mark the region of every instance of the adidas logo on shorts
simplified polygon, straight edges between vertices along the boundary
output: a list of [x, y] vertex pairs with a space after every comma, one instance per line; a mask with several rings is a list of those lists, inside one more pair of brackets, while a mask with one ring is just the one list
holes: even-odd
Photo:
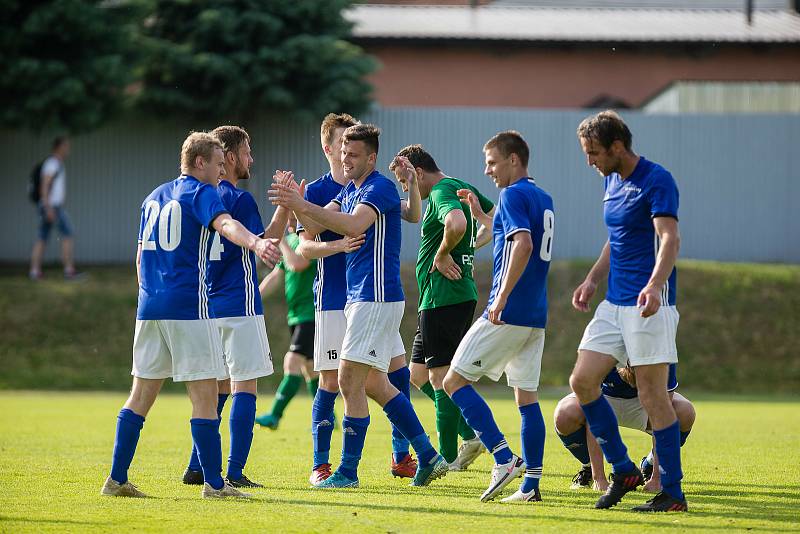
[[370, 350], [368, 354], [373, 358], [377, 358], [377, 355], [375, 350]]
[[473, 365], [477, 367], [481, 367], [482, 363], [481, 360], [476, 360], [478, 361], [473, 362]]

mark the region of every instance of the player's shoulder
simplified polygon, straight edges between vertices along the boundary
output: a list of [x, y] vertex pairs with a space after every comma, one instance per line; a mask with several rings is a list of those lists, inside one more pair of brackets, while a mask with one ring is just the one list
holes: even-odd
[[641, 155], [641, 160], [643, 161], [645, 177], [648, 184], [652, 184], [667, 183], [674, 184], [675, 182], [674, 178], [670, 172], [663, 166], [655, 162], [648, 160]]
[[321, 191], [330, 186], [333, 181], [330, 173], [326, 173], [306, 185], [306, 192], [314, 192]]

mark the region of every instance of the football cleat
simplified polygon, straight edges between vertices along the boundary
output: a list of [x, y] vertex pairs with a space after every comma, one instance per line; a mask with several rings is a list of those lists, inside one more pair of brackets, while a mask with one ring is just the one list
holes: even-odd
[[688, 511], [687, 501], [685, 499], [679, 500], [662, 491], [642, 505], [632, 508], [633, 511], [640, 512], [684, 512]]
[[574, 490], [585, 488], [591, 488], [593, 482], [591, 465], [584, 465], [573, 478], [570, 488]]
[[465, 471], [477, 458], [481, 454], [486, 451], [486, 448], [478, 437], [468, 440], [463, 441], [458, 450], [457, 458], [450, 464], [450, 470], [455, 471]]
[[434, 480], [446, 476], [449, 470], [449, 465], [443, 457], [438, 453], [425, 467], [419, 466], [416, 471], [410, 486], [427, 486]]
[[222, 489], [214, 489], [209, 483], [205, 482], [202, 492], [202, 498], [248, 498], [252, 495], [242, 492], [234, 487], [229, 482], [225, 481]]
[[605, 509], [610, 508], [619, 503], [624, 495], [629, 492], [644, 484], [643, 476], [638, 468], [634, 467], [632, 471], [621, 473], [613, 473], [613, 477], [611, 477], [610, 484], [605, 493], [600, 497], [595, 505], [596, 509]]
[[272, 430], [277, 430], [279, 423], [279, 418], [275, 417], [271, 413], [267, 413], [256, 417], [255, 419], [255, 423], [263, 427], [268, 428]]
[[252, 481], [244, 474], [238, 479], [225, 478], [225, 481], [233, 487], [236, 488], [263, 488], [263, 485]]
[[122, 484], [115, 481], [109, 476], [106, 480], [101, 490], [100, 494], [104, 496], [126, 497], [141, 498], [147, 497], [147, 495], [142, 492], [133, 484], [129, 480]]
[[309, 481], [312, 486], [317, 486], [332, 475], [331, 464], [327, 463], [326, 464], [322, 464], [313, 470], [309, 478]]
[[642, 458], [640, 465], [640, 469], [645, 480], [646, 481], [652, 477], [654, 468], [653, 464], [648, 461], [648, 457], [646, 456]]
[[414, 478], [418, 468], [417, 461], [409, 453], [399, 462], [395, 462], [392, 455], [391, 469], [391, 473], [394, 477], [407, 478]]
[[182, 480], [183, 484], [190, 485], [204, 485], [204, 476], [202, 470], [197, 470], [197, 471], [187, 467], [186, 471], [184, 472]]
[[356, 488], [360, 485], [358, 479], [351, 479], [342, 474], [338, 470], [329, 477], [314, 487], [322, 489], [352, 488]]
[[536, 488], [527, 493], [523, 493], [520, 487], [514, 494], [500, 500], [504, 503], [523, 502], [541, 502], [542, 500], [540, 492], [538, 488]]
[[524, 461], [518, 456], [514, 454], [509, 462], [502, 464], [495, 464], [492, 469], [492, 473], [489, 486], [480, 498], [481, 502], [486, 502], [493, 499], [514, 479], [522, 475], [526, 467]]

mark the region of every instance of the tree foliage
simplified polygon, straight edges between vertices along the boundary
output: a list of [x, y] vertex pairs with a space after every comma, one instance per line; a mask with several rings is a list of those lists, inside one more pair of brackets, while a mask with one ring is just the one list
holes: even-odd
[[162, 114], [188, 115], [213, 119], [243, 120], [261, 111], [290, 111], [306, 117], [316, 117], [331, 111], [362, 111], [368, 103], [370, 87], [363, 77], [375, 68], [375, 61], [345, 39], [350, 33], [350, 24], [342, 17], [342, 11], [351, 4], [350, 0], [154, 0], [154, 9], [143, 28], [145, 56], [142, 90], [139, 97], [139, 105]]
[[136, 10], [131, 4], [101, 5], [100, 0], [51, 0], [17, 1], [0, 0], [0, 20], [3, 30], [0, 34], [0, 120], [4, 127], [24, 127], [35, 131], [54, 129], [78, 132], [93, 129], [113, 115], [121, 106], [125, 97], [124, 90], [132, 80], [133, 72], [130, 66], [133, 48]]

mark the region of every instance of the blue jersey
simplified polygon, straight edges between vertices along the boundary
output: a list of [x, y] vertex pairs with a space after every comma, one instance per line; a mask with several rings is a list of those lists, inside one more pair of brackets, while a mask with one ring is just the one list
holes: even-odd
[[[209, 295], [215, 317], [234, 317], [262, 315], [263, 309], [258, 287], [258, 280], [256, 258], [254, 253], [231, 242], [215, 232], [211, 245], [209, 256]], [[255, 200], [249, 192], [237, 188], [225, 180], [221, 180], [217, 189], [218, 194], [226, 210], [249, 231], [257, 236], [264, 233], [263, 223]]]
[[[623, 306], [635, 306], [640, 292], [647, 284], [653, 272], [659, 248], [659, 240], [653, 225], [653, 218], [663, 216], [678, 218], [678, 204], [679, 196], [677, 186], [671, 174], [659, 165], [641, 157], [631, 176], [622, 181], [618, 173], [613, 173], [605, 178], [604, 217], [608, 230], [610, 249], [610, 267], [606, 299], [613, 304]], [[676, 301], [676, 269], [672, 270], [662, 293], [662, 305], [674, 305]]]
[[[611, 397], [628, 399], [638, 397], [638, 389], [630, 385], [621, 378], [615, 367], [604, 379], [601, 387], [603, 395]], [[667, 391], [672, 391], [676, 390], [678, 386], [677, 375], [677, 364], [669, 364], [669, 370]]]
[[[317, 260], [317, 272], [314, 282], [314, 288], [315, 310], [321, 311], [336, 310], [343, 310], [347, 299], [346, 270], [346, 255], [342, 252]], [[323, 207], [335, 200], [344, 187], [333, 179], [331, 173], [327, 173], [306, 186], [305, 195], [306, 200]], [[330, 230], [325, 230], [315, 237], [317, 241], [325, 242], [336, 241], [344, 237]], [[303, 228], [298, 225], [298, 234]]]
[[213, 310], [209, 305], [207, 278], [208, 274], [208, 249], [214, 233], [211, 227], [213, 220], [226, 211], [214, 187], [199, 181], [191, 176], [183, 175], [158, 187], [143, 201], [138, 241], [142, 248], [140, 270], [140, 284], [137, 313], [137, 319], [144, 320], [164, 319], [179, 320], [207, 319], [213, 317]]
[[505, 307], [501, 314], [501, 320], [510, 325], [545, 328], [547, 319], [547, 306], [546, 283], [551, 257], [554, 222], [553, 202], [548, 194], [536, 186], [532, 178], [524, 178], [501, 190], [493, 222], [493, 282], [486, 310], [482, 316], [488, 319], [488, 309], [494, 301], [506, 274], [510, 259], [513, 235], [519, 232], [530, 232], [533, 245], [532, 253], [523, 273], [509, 296]]
[[346, 255], [347, 302], [394, 302], [405, 301], [400, 276], [401, 222], [401, 201], [394, 183], [377, 171], [373, 171], [358, 188], [352, 181], [340, 192], [335, 201], [340, 204], [341, 212], [352, 214], [359, 204], [365, 204], [375, 211], [377, 215], [376, 222], [367, 229], [365, 242], [359, 249]]

